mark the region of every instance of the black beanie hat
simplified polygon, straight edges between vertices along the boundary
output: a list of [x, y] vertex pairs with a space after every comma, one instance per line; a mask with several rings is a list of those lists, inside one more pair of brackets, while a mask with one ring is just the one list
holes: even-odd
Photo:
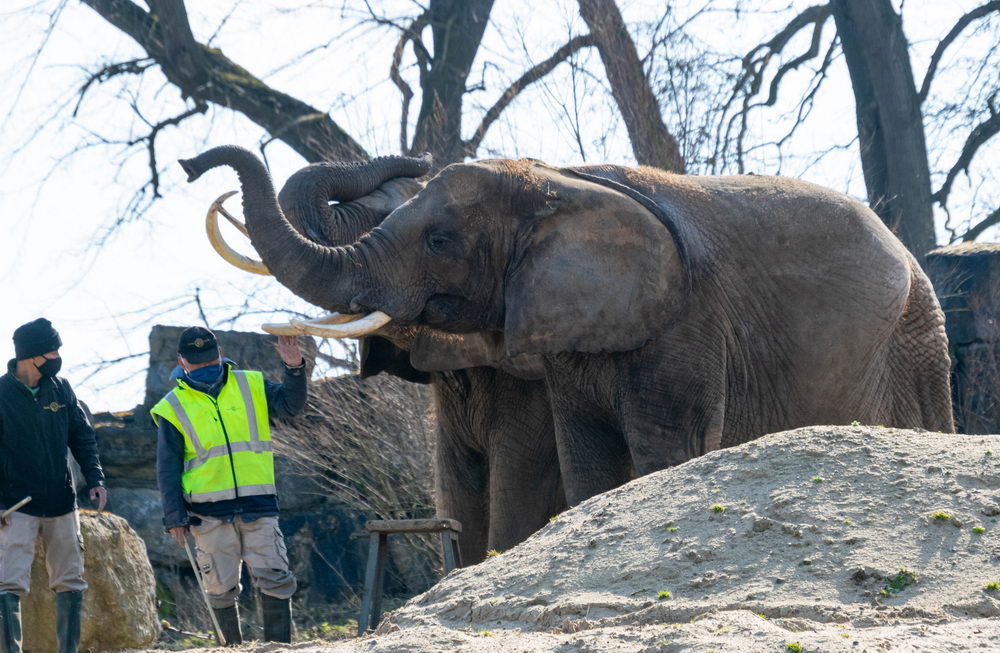
[[52, 326], [51, 322], [44, 318], [40, 318], [16, 328], [13, 337], [15, 348], [15, 356], [17, 360], [25, 360], [57, 350], [63, 345], [58, 333]]

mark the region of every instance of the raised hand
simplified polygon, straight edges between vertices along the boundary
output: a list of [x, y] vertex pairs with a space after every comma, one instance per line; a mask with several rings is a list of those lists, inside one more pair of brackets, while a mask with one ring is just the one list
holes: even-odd
[[290, 367], [298, 367], [304, 363], [297, 336], [279, 336], [276, 348], [280, 357], [285, 364]]

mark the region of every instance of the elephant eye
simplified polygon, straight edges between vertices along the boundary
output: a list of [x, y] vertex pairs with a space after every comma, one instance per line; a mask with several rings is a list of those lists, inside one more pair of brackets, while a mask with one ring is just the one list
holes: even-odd
[[430, 250], [435, 253], [442, 253], [450, 242], [450, 240], [446, 235], [439, 233], [431, 233], [427, 239], [427, 245]]

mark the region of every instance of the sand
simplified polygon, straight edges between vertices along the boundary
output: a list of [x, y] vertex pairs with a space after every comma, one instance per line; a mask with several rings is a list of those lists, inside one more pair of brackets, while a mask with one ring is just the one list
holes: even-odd
[[798, 644], [802, 651], [1000, 651], [1000, 593], [986, 587], [1000, 578], [1000, 436], [967, 436], [861, 426], [805, 428], [771, 435], [636, 480], [563, 513], [527, 541], [476, 566], [456, 571], [384, 619], [377, 633], [353, 642], [244, 647], [249, 651], [788, 651]]

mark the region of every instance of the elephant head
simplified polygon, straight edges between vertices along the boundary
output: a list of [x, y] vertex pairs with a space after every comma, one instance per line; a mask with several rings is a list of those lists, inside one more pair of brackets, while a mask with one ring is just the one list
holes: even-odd
[[420, 324], [455, 333], [482, 332], [492, 355], [510, 361], [526, 356], [571, 352], [623, 351], [633, 349], [655, 336], [685, 299], [689, 284], [685, 251], [673, 222], [650, 200], [630, 188], [582, 171], [555, 168], [536, 161], [495, 160], [449, 166], [410, 201], [393, 212], [374, 232], [354, 246], [369, 251], [370, 266], [360, 270], [349, 301], [354, 310], [381, 310], [400, 322]]
[[[418, 334], [426, 351], [445, 348], [452, 357], [449, 365], [468, 366], [481, 359], [517, 360], [517, 356], [572, 351], [597, 352], [633, 349], [654, 336], [666, 318], [661, 313], [665, 301], [682, 302], [685, 282], [683, 252], [664, 217], [654, 215], [640, 198], [578, 172], [553, 168], [537, 162], [500, 160], [449, 166], [414, 197], [397, 208], [379, 225], [348, 246], [333, 247], [308, 240], [284, 216], [266, 171], [257, 157], [239, 148], [223, 147], [182, 163], [192, 180], [208, 168], [225, 164], [237, 170], [244, 190], [244, 210], [251, 240], [267, 265], [282, 283], [310, 302], [330, 310], [368, 315], [362, 322], [331, 328], [316, 324], [318, 334], [356, 337], [383, 327], [390, 319], [402, 327], [417, 325], [434, 327]], [[458, 348], [444, 332], [484, 334]], [[455, 361], [455, 350], [470, 359]]]
[[[272, 242], [275, 231], [311, 252], [321, 252], [342, 244], [349, 244], [378, 225], [384, 217], [422, 188], [424, 183], [412, 177], [427, 173], [430, 157], [384, 157], [365, 163], [320, 163], [305, 167], [291, 177], [276, 197], [269, 175], [256, 154], [237, 146], [221, 146], [180, 163], [193, 181], [212, 168], [225, 165], [236, 169], [242, 185], [247, 226], [226, 212], [221, 203], [236, 191], [224, 195], [214, 202], [208, 216], [208, 231], [214, 247], [229, 262], [249, 272], [276, 275], [278, 280], [302, 297], [319, 306], [330, 308], [317, 297], [327, 278], [307, 276], [318, 272], [313, 267], [307, 274], [292, 254], [288, 256], [264, 244]], [[371, 316], [358, 324], [341, 325], [351, 317], [336, 314], [312, 322], [289, 325], [264, 325], [272, 333], [309, 333], [325, 337], [361, 337], [362, 374], [367, 376], [386, 371], [411, 381], [428, 382], [427, 372], [442, 371], [495, 363], [496, 354], [491, 339], [478, 335], [448, 336], [430, 329], [419, 329], [396, 322], [386, 325], [387, 317]], [[230, 248], [223, 240], [217, 224], [220, 211], [254, 242], [267, 264], [244, 257]], [[506, 370], [524, 378], [539, 378], [541, 371], [536, 361], [521, 360], [505, 364]], [[419, 370], [411, 365], [411, 356], [422, 362]], [[379, 336], [362, 337], [380, 327]]]

